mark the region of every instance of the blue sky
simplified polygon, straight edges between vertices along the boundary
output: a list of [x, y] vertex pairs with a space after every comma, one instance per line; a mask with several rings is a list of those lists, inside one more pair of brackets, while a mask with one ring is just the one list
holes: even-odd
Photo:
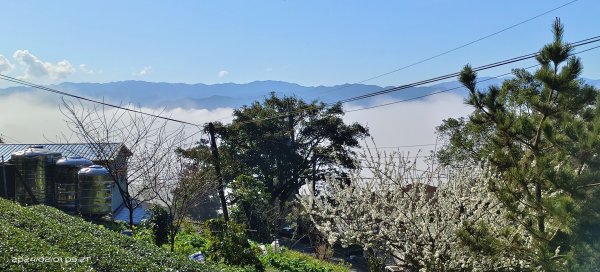
[[[214, 83], [232, 82], [243, 83], [259, 80], [281, 80], [310, 86], [355, 83], [432, 56], [494, 32], [569, 2], [565, 0], [529, 1], [449, 1], [434, 0], [430, 1], [8, 1], [3, 4], [0, 21], [3, 26], [0, 53], [5, 59], [4, 73], [42, 84], [63, 82], [107, 82], [133, 79], [157, 82]], [[467, 62], [477, 66], [533, 52], [551, 39], [550, 26], [554, 17], [560, 16], [566, 27], [566, 39], [572, 42], [600, 34], [599, 22], [600, 0], [580, 0], [565, 7], [490, 38], [414, 67], [366, 83], [384, 86], [399, 85], [457, 71]], [[600, 49], [582, 54], [585, 77], [600, 79]], [[493, 76], [510, 71], [508, 66], [481, 74]], [[533, 62], [525, 62], [516, 66], [527, 66]], [[8, 85], [0, 82], [0, 88]]]

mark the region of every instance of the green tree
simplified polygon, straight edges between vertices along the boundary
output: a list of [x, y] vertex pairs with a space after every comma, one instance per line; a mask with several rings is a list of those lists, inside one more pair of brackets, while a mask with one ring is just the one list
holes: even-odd
[[368, 136], [368, 129], [357, 123], [345, 124], [342, 118], [344, 113], [341, 104], [330, 106], [315, 101], [308, 103], [296, 97], [278, 97], [272, 92], [262, 103], [257, 102], [234, 111], [234, 119], [231, 124], [217, 126], [217, 132], [221, 139], [220, 152], [238, 163], [237, 167], [243, 169], [247, 175], [251, 175], [263, 182], [270, 196], [269, 201], [284, 203], [294, 195], [307, 179], [327, 173], [340, 173], [356, 167], [352, 148], [359, 147], [361, 139]]
[[232, 192], [231, 194], [235, 205], [231, 210], [233, 219], [237, 222], [242, 223], [253, 228], [249, 233], [250, 238], [256, 241], [265, 242], [270, 242], [273, 236], [277, 234], [277, 223], [279, 209], [269, 204], [269, 196], [263, 183], [256, 179], [246, 175], [241, 175], [228, 184]]
[[460, 81], [469, 90], [470, 95], [466, 102], [475, 108], [468, 120], [448, 119], [437, 130], [449, 139], [450, 145], [443, 150], [441, 157], [448, 163], [454, 158], [469, 162], [484, 161], [489, 164], [493, 172], [490, 189], [509, 211], [510, 219], [522, 226], [533, 239], [527, 246], [525, 258], [541, 271], [585, 270], [600, 266], [600, 214], [598, 180], [600, 173], [600, 110], [597, 106], [598, 90], [578, 80], [582, 70], [581, 60], [573, 55], [573, 47], [563, 41], [563, 26], [557, 18], [553, 25], [554, 40], [542, 48], [536, 58], [540, 68], [533, 73], [522, 70], [515, 70], [513, 79], [506, 80], [501, 87], [491, 86], [484, 92], [476, 90], [476, 73], [467, 64], [460, 75]]
[[[260, 240], [265, 240], [268, 234], [275, 234], [283, 222], [288, 202], [308, 180], [314, 181], [325, 174], [342, 174], [356, 167], [353, 148], [359, 147], [360, 141], [368, 135], [368, 129], [356, 123], [346, 125], [342, 118], [344, 113], [341, 105], [328, 106], [316, 101], [308, 103], [296, 97], [278, 97], [273, 93], [263, 101], [257, 101], [234, 111], [234, 121], [230, 124], [215, 123], [215, 128], [219, 144], [220, 163], [222, 175], [226, 184], [233, 191], [228, 197], [229, 204], [236, 204], [238, 214], [237, 218], [243, 220], [251, 230], [260, 230]], [[213, 171], [214, 161], [206, 142], [201, 142], [197, 147], [186, 150], [180, 150], [184, 156], [194, 159], [196, 164], [207, 171]], [[250, 184], [259, 184], [265, 195], [260, 197], [259, 201], [247, 201], [256, 188], [249, 188]], [[233, 182], [239, 175], [245, 175], [240, 182]], [[269, 210], [268, 214], [260, 214], [266, 210]], [[278, 218], [267, 218], [272, 215]]]

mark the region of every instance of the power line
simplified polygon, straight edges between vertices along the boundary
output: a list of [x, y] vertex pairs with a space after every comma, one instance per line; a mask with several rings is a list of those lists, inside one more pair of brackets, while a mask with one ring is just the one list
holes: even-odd
[[[360, 84], [366, 82], [392, 74], [420, 64], [431, 60], [450, 53], [481, 41], [499, 34], [531, 21], [552, 12], [574, 3], [579, 0], [574, 0], [554, 8], [541, 13], [512, 25], [504, 28], [495, 32], [453, 48], [435, 55], [418, 61], [404, 66], [388, 72], [384, 73], [359, 81], [353, 84]], [[348, 87], [350, 85], [346, 85], [340, 88]]]
[[188, 125], [199, 127], [200, 125], [172, 118], [150, 113], [145, 112], [138, 110], [132, 109], [117, 105], [112, 104], [102, 101], [100, 101], [68, 93], [54, 89], [44, 86], [35, 84], [27, 81], [22, 80], [2, 74], [0, 74], [0, 79], [42, 90], [73, 98], [98, 104], [114, 108], [132, 112], [149, 116], [153, 117], [183, 124]]
[[388, 146], [380, 147], [378, 146], [375, 148], [380, 149], [394, 149], [401, 148], [416, 147], [433, 146], [437, 144], [433, 143], [430, 143], [432, 144], [420, 144], [408, 145], [392, 146]]
[[5, 139], [7, 139], [15, 143], [20, 143], [19, 141], [14, 138], [11, 137], [3, 133], [1, 133], [0, 136], [0, 138]]
[[[389, 93], [395, 92], [413, 87], [419, 86], [431, 83], [456, 77], [460, 75], [460, 72], [457, 72], [449, 74], [417, 82], [383, 90], [362, 95], [353, 97], [346, 99], [340, 100], [336, 103], [342, 103], [342, 104], [372, 97]], [[475, 72], [489, 69], [529, 59], [536, 57], [539, 53], [537, 52], [532, 53], [509, 59], [473, 68]], [[571, 46], [576, 47], [600, 41], [600, 36], [596, 36], [591, 38], [585, 39], [571, 44]]]
[[[384, 90], [350, 98], [337, 101], [338, 102], [325, 104], [329, 106], [351, 102], [368, 98], [389, 93], [396, 92], [410, 88], [427, 84], [447, 79], [454, 78], [460, 75], [460, 72], [453, 73], [429, 79]], [[539, 52], [535, 52], [517, 57], [489, 64], [473, 68], [474, 71], [481, 71], [529, 59], [536, 57]], [[286, 112], [268, 117], [249, 120], [236, 123], [240, 125], [286, 117], [292, 114], [299, 114], [312, 108], [310, 107], [306, 107], [294, 111]], [[570, 44], [572, 47], [576, 47], [597, 42], [600, 42], [600, 36], [590, 37]], [[421, 98], [449, 91], [448, 89], [444, 91], [436, 92], [408, 99], [402, 100], [400, 101], [404, 102]], [[399, 100], [388, 104], [400, 103]], [[452, 89], [457, 89], [461, 87], [457, 87]], [[352, 112], [350, 111], [343, 111], [346, 112]], [[503, 75], [509, 75], [509, 73]], [[352, 111], [358, 111], [359, 109]]]
[[[399, 100], [382, 104], [366, 107], [351, 110], [343, 111], [346, 113], [367, 110], [387, 106], [400, 103], [416, 100], [426, 97], [435, 95], [451, 91], [459, 89], [464, 88], [463, 86], [459, 86], [451, 88], [426, 94], [419, 96], [401, 100]], [[509, 72], [489, 78], [483, 79], [476, 82], [477, 83], [483, 82], [513, 74]], [[596, 46], [574, 53], [574, 55], [580, 54], [594, 49], [600, 48], [600, 46]], [[539, 66], [538, 64], [527, 67], [522, 69], [527, 70]]]
[[[0, 74], [0, 79], [50, 92], [69, 97], [102, 105], [153, 117], [165, 120], [198, 127], [198, 128], [207, 124], [196, 124], [176, 119], [155, 114], [148, 113], [138, 110], [132, 109], [117, 105], [80, 96], [68, 93], [47, 87], [22, 80], [2, 74]], [[330, 106], [335, 104], [346, 103], [364, 99], [380, 95], [403, 90], [412, 87], [418, 86], [451, 78], [458, 76], [460, 72], [450, 74], [413, 83], [392, 88], [376, 92], [341, 100], [335, 103], [325, 104]], [[479, 71], [493, 68], [528, 59], [535, 57], [539, 53], [531, 53], [510, 59], [478, 67], [472, 70]], [[264, 118], [250, 120], [237, 123], [241, 125], [260, 121], [264, 121], [289, 116], [289, 115], [303, 112], [311, 108], [305, 108]], [[600, 41], [600, 36], [596, 36], [591, 38], [586, 39], [570, 44], [575, 47]], [[429, 96], [441, 92], [437, 92], [405, 100], [403, 102]], [[399, 100], [394, 103], [399, 103]], [[352, 111], [358, 111], [359, 109]]]

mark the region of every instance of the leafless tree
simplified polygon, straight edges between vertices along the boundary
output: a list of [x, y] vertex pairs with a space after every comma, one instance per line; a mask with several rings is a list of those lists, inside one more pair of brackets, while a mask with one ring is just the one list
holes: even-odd
[[[169, 175], [168, 170], [164, 165], [168, 164], [176, 148], [181, 146], [186, 139], [182, 137], [184, 129], [184, 125], [171, 125], [167, 120], [157, 117], [160, 113], [153, 115], [144, 114], [137, 108], [133, 111], [115, 109], [105, 105], [76, 103], [63, 100], [61, 110], [73, 135], [65, 139], [69, 141], [77, 141], [87, 143], [99, 159], [95, 162], [107, 168], [122, 198], [124, 207], [129, 211], [129, 227], [133, 229], [133, 217], [134, 211], [142, 202], [150, 201], [156, 197], [153, 187], [155, 180], [149, 179], [151, 175], [158, 176]], [[147, 174], [151, 170], [153, 175]]]
[[189, 210], [199, 202], [204, 200], [216, 192], [218, 185], [214, 174], [204, 171], [195, 164], [193, 160], [187, 159], [179, 153], [170, 152], [167, 160], [156, 161], [157, 167], [148, 168], [145, 172], [145, 179], [151, 182], [149, 187], [154, 198], [153, 202], [164, 207], [169, 218], [167, 231], [170, 245], [170, 250], [174, 251], [175, 238]]

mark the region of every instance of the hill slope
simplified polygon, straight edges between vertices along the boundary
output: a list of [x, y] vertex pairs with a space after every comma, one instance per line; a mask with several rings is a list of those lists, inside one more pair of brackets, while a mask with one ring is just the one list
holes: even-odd
[[67, 215], [56, 209], [45, 206], [38, 206], [22, 207], [15, 203], [0, 198], [0, 271], [209, 271], [209, 269], [198, 263], [171, 254], [153, 245], [138, 241], [132, 238], [106, 229], [102, 227], [85, 221], [79, 218]]

